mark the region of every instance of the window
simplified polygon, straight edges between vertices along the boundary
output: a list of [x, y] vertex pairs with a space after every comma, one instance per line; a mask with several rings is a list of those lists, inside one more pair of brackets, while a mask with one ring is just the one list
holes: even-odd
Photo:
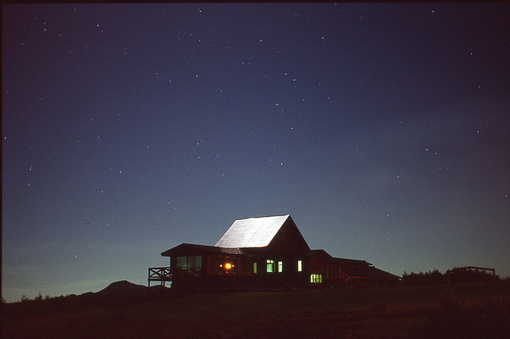
[[278, 261], [278, 272], [281, 272], [279, 273], [283, 272], [283, 263], [282, 261]]
[[253, 264], [253, 273], [256, 274], [257, 272], [257, 264], [255, 261]]
[[187, 257], [177, 257], [176, 260], [176, 266], [179, 268], [187, 268]]
[[275, 271], [274, 268], [274, 260], [268, 259], [267, 261], [267, 265], [266, 272], [271, 273]]
[[184, 256], [182, 257], [177, 257], [176, 260], [176, 264], [178, 268], [189, 269], [200, 269], [202, 266], [202, 256]]
[[313, 283], [322, 283], [322, 274], [311, 274], [310, 277], [310, 282]]
[[188, 259], [188, 268], [194, 268], [201, 267], [201, 256], [189, 256]]
[[297, 263], [297, 270], [298, 272], [302, 272], [303, 269], [302, 264], [302, 260], [298, 260]]
[[202, 266], [202, 256], [183, 256], [181, 257], [177, 257], [176, 259], [176, 263], [177, 269], [188, 274], [195, 276], [197, 276], [201, 274]]

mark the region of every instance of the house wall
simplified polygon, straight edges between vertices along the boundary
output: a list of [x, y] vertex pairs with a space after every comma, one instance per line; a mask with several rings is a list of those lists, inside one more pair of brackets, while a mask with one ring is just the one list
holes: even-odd
[[325, 271], [325, 268], [324, 261], [317, 257], [313, 256], [308, 258], [308, 263], [309, 267], [308, 268], [310, 274], [314, 273], [316, 274], [320, 274], [324, 275]]
[[[341, 265], [324, 262], [323, 258], [316, 256], [306, 257], [304, 253], [295, 252], [291, 253], [268, 251], [264, 249], [257, 249], [248, 254], [234, 254], [199, 252], [185, 252], [181, 255], [176, 255], [170, 258], [173, 281], [172, 285], [177, 287], [184, 286], [188, 288], [207, 289], [235, 288], [242, 285], [267, 287], [276, 286], [283, 286], [300, 288], [313, 287], [313, 288], [355, 286], [384, 286], [394, 284], [393, 280], [362, 276], [348, 275]], [[298, 270], [298, 260], [301, 260], [301, 271]]]
[[[193, 258], [188, 258], [187, 262], [200, 262], [202, 267], [182, 264], [186, 261], [183, 255], [170, 258], [173, 281], [172, 285], [177, 287], [184, 284], [189, 285], [194, 283], [213, 286], [218, 285], [255, 285], [267, 287], [277, 285], [282, 285], [294, 287], [304, 287], [308, 284], [309, 276], [308, 263], [304, 254], [294, 253], [279, 253], [263, 251], [249, 255], [234, 255], [210, 253], [193, 253], [193, 257], [200, 256], [200, 260]], [[298, 260], [301, 261], [301, 271], [298, 270]], [[256, 273], [254, 269], [254, 263], [256, 267]]]

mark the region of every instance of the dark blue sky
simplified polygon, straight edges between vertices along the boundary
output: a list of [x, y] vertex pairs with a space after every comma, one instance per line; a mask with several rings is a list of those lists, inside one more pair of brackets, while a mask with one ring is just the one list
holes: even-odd
[[311, 248], [323, 248], [334, 256], [366, 260], [394, 274], [471, 265], [494, 267], [501, 276], [510, 276], [510, 35], [510, 5], [499, 4], [211, 4], [3, 5], [2, 32], [2, 140], [3, 180], [2, 198], [3, 246], [2, 261], [3, 297], [10, 302], [41, 293], [55, 295], [96, 291], [119, 279], [146, 284], [148, 266], [166, 266], [169, 262], [158, 254], [183, 242], [214, 245], [235, 219], [278, 214], [291, 214]]

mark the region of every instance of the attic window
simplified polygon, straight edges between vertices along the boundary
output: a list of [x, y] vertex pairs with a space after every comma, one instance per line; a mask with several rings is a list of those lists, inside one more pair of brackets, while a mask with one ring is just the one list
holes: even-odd
[[297, 270], [298, 272], [302, 272], [303, 270], [302, 264], [302, 260], [298, 260], [297, 263]]
[[267, 262], [267, 267], [266, 272], [271, 273], [275, 271], [274, 267], [275, 263], [274, 265], [274, 260], [270, 259], [268, 259]]

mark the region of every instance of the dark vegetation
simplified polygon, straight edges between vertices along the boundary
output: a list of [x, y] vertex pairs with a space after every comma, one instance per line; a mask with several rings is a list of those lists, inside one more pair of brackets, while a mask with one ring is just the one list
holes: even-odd
[[299, 338], [308, 337], [333, 338], [510, 338], [510, 281], [432, 286], [403, 286], [391, 288], [322, 290], [201, 293], [182, 293], [159, 287], [148, 288], [124, 281], [114, 283], [101, 292], [53, 298], [38, 296], [32, 300], [25, 298], [22, 302], [2, 304], [2, 338], [147, 338], [151, 337], [174, 338], [256, 338], [262, 337]]
[[[402, 279], [402, 283], [406, 286], [420, 286], [443, 285], [448, 284], [448, 272], [442, 273], [439, 270], [435, 269], [431, 271], [415, 273], [415, 272], [408, 273], [404, 272]], [[460, 268], [454, 268], [449, 275], [450, 284], [480, 283], [486, 283], [503, 280], [498, 275], [494, 276], [490, 273], [480, 270], [467, 270]]]

